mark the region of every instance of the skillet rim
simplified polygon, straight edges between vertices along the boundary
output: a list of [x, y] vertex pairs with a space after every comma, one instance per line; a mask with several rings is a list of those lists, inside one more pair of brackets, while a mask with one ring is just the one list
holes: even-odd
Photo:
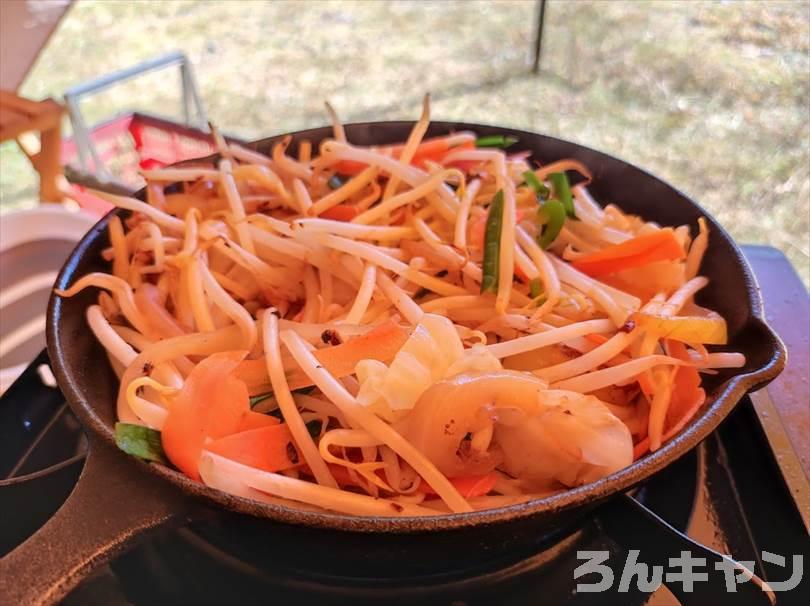
[[[533, 138], [537, 137], [576, 148], [639, 172], [639, 178], [656, 181], [693, 206], [728, 243], [742, 272], [750, 315], [739, 331], [745, 330], [752, 322], [758, 322], [769, 338], [770, 358], [761, 368], [734, 375], [716, 387], [714, 400], [702, 408], [700, 415], [654, 453], [649, 454], [621, 470], [595, 482], [520, 504], [466, 513], [411, 517], [356, 516], [326, 512], [314, 512], [281, 505], [263, 503], [232, 495], [191, 480], [179, 472], [163, 466], [142, 461], [116, 450], [114, 454], [126, 457], [147, 470], [179, 487], [186, 493], [239, 513], [307, 527], [355, 532], [409, 534], [424, 532], [454, 530], [551, 515], [595, 504], [617, 493], [630, 489], [687, 453], [716, 429], [747, 392], [770, 381], [782, 371], [786, 360], [786, 350], [779, 337], [767, 324], [764, 318], [761, 295], [753, 274], [739, 247], [723, 227], [691, 197], [648, 171], [614, 156], [578, 143], [538, 133], [494, 125], [449, 121], [433, 121], [430, 129], [449, 132], [455, 130], [485, 131], [495, 129], [502, 133]], [[63, 300], [52, 292], [47, 311], [47, 342], [54, 373], [72, 409], [94, 436], [114, 446], [114, 431], [96, 413], [63, 363], [67, 356], [59, 331]], [[54, 288], [64, 288], [73, 275], [75, 267], [105, 230], [112, 215], [122, 211], [113, 208], [80, 241], [61, 270]], [[248, 144], [250, 148], [261, 149], [286, 136], [314, 138], [329, 130], [329, 125], [267, 137]], [[349, 134], [354, 130], [380, 128], [392, 131], [413, 126], [414, 121], [364, 121], [344, 125]], [[216, 159], [216, 155], [184, 162], [179, 164], [199, 163]]]

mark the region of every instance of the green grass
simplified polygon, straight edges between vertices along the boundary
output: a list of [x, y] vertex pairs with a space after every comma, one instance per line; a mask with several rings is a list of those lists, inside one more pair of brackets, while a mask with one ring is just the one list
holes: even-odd
[[[504, 124], [568, 138], [622, 157], [663, 177], [701, 202], [742, 242], [769, 243], [785, 251], [807, 283], [810, 277], [810, 5], [802, 2], [548, 2], [542, 75], [534, 77], [527, 72], [535, 17], [533, 2], [315, 2], [127, 2], [79, 0], [68, 14], [21, 90], [28, 96], [58, 95], [69, 86], [179, 47], [191, 57], [210, 116], [226, 130], [251, 138], [325, 123], [322, 101], [330, 98], [344, 120], [414, 118], [424, 91], [432, 92], [434, 117]], [[178, 112], [178, 91], [175, 76], [157, 75], [110, 91], [85, 105], [90, 121], [132, 108]], [[0, 195], [4, 209], [34, 195], [33, 176], [12, 148], [0, 147]]]

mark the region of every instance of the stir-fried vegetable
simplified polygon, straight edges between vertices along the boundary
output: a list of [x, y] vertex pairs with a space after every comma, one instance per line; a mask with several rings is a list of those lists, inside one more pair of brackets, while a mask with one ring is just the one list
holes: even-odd
[[549, 174], [549, 179], [552, 184], [553, 197], [561, 202], [565, 210], [566, 215], [571, 218], [576, 219], [576, 216], [570, 184], [566, 173], [562, 172], [557, 172]]
[[631, 318], [637, 326], [642, 328], [659, 337], [687, 343], [695, 343], [725, 345], [728, 341], [726, 321], [718, 314], [711, 312], [705, 316], [667, 316], [640, 311], [632, 314]]
[[117, 422], [115, 426], [115, 434], [116, 444], [122, 451], [145, 460], [163, 463], [168, 463], [161, 441], [161, 433], [154, 429], [139, 425]]
[[[393, 322], [384, 322], [364, 335], [356, 337], [338, 345], [316, 350], [314, 353], [320, 364], [336, 377], [343, 377], [354, 372], [355, 367], [360, 360], [369, 359], [387, 362], [393, 358], [408, 338], [408, 331]], [[241, 362], [236, 369], [235, 376], [245, 382], [251, 394], [263, 394], [272, 390], [264, 359], [259, 358]], [[290, 389], [295, 390], [312, 385], [311, 380], [296, 366], [288, 373], [287, 378]]]
[[[552, 244], [559, 234], [564, 224], [566, 216], [566, 211], [563, 203], [557, 199], [548, 199], [551, 192], [537, 177], [533, 171], [525, 171], [523, 176], [527, 184], [534, 190], [538, 200], [541, 204], [538, 210], [538, 218], [541, 225], [541, 232], [538, 242], [541, 247], [546, 249]], [[568, 192], [570, 198], [570, 188]]]
[[303, 460], [294, 442], [286, 424], [276, 424], [272, 425], [233, 434], [207, 444], [204, 449], [237, 462], [270, 472], [278, 471], [291, 468], [300, 464]]
[[492, 135], [488, 136], [480, 137], [475, 140], [475, 146], [479, 148], [498, 148], [505, 149], [518, 142], [517, 138], [507, 135]]
[[500, 240], [503, 220], [504, 202], [503, 190], [498, 190], [489, 208], [489, 213], [485, 227], [484, 242], [484, 257], [482, 267], [483, 277], [481, 283], [480, 293], [497, 292], [498, 288], [499, 274]]
[[572, 261], [572, 265], [577, 269], [594, 277], [643, 266], [660, 261], [671, 261], [684, 259], [685, 255], [683, 247], [671, 228], [663, 228], [625, 241], [579, 257]]
[[340, 204], [324, 211], [318, 216], [321, 218], [348, 222], [355, 218], [359, 213], [358, 209], [352, 205], [344, 204]]
[[251, 410], [244, 413], [237, 431], [239, 432], [271, 426], [279, 425], [280, 420], [274, 416], [267, 414], [256, 412]]
[[242, 423], [242, 417], [250, 410], [248, 393], [244, 383], [233, 377], [232, 373], [246, 352], [224, 352], [212, 355], [197, 364], [187, 378], [183, 388], [172, 400], [162, 432], [162, 445], [170, 461], [192, 479], [199, 479], [198, 462], [206, 438], [216, 439], [238, 432]]
[[697, 369], [739, 368], [746, 363], [742, 354], [705, 350], [728, 339], [723, 319], [691, 301], [709, 280], [697, 274], [710, 237], [705, 229], [691, 242], [689, 225], [666, 228], [593, 199], [587, 189], [592, 175], [583, 163], [566, 157], [538, 166], [528, 150], [506, 153], [516, 140], [505, 132], [482, 137], [466, 131], [425, 139], [431, 125], [427, 97], [420, 117], [403, 143], [372, 146], [358, 144], [357, 130], [346, 131], [331, 108], [333, 138], [317, 143], [300, 138], [290, 154], [291, 136], [279, 141], [267, 155], [217, 139], [224, 159], [219, 165], [146, 172], [147, 200], [101, 194], [132, 216], [110, 224], [109, 247], [101, 253], [113, 271], [87, 274], [57, 295], [70, 297], [88, 287], [103, 289], [85, 317], [119, 377], [116, 438], [121, 449], [148, 460], [170, 462], [189, 477], [216, 489], [259, 500], [283, 499], [336, 512], [363, 515], [432, 515], [441, 509], [459, 513], [535, 498], [551, 488], [589, 483], [629, 465], [634, 455], [658, 448], [696, 415], [706, 398]]
[[527, 185], [532, 189], [533, 189], [539, 200], [546, 200], [550, 194], [550, 190], [541, 182], [533, 171], [524, 171], [523, 176]]
[[[705, 401], [705, 392], [700, 386], [700, 377], [697, 369], [692, 366], [679, 366], [675, 377], [670, 402], [666, 413], [664, 430], [661, 438], [662, 442], [670, 439], [682, 429], [695, 415]], [[667, 345], [669, 352], [673, 357], [684, 360], [689, 360], [688, 353], [684, 344], [676, 341], [668, 341]], [[634, 459], [638, 459], [650, 449], [650, 438], [646, 437], [635, 445], [633, 451]]]
[[539, 245], [546, 250], [551, 245], [558, 236], [565, 222], [566, 214], [563, 204], [557, 200], [552, 199], [544, 202], [542, 206], [538, 209], [538, 216], [542, 222], [542, 231], [538, 241]]

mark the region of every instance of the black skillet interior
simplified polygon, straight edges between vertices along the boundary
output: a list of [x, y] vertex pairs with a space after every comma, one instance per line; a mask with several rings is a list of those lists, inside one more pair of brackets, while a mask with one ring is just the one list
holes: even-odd
[[[605, 497], [631, 487], [690, 450], [719, 424], [745, 392], [769, 382], [781, 370], [786, 355], [779, 339], [762, 321], [761, 300], [750, 270], [730, 236], [694, 202], [661, 180], [620, 160], [576, 144], [541, 135], [496, 127], [458, 123], [436, 122], [431, 125], [428, 136], [469, 129], [483, 135], [500, 133], [513, 135], [519, 139], [513, 150], [531, 150], [533, 159], [542, 163], [568, 157], [582, 161], [593, 171], [592, 195], [603, 204], [611, 202], [663, 225], [690, 224], [694, 230], [698, 216], [707, 217], [712, 235], [702, 273], [710, 278], [710, 285], [699, 294], [698, 302], [721, 313], [728, 321], [731, 340], [728, 349], [746, 354], [746, 367], [707, 378], [708, 403], [695, 421], [660, 450], [616, 474], [598, 482], [526, 504], [468, 514], [402, 519], [359, 517], [304, 512], [290, 508], [260, 504], [206, 488], [165, 467], [154, 465], [144, 466], [190, 493], [242, 513], [306, 526], [347, 531], [405, 533], [457, 529], [531, 519], [540, 524], [541, 519], [555, 527], [561, 513], [592, 505]], [[113, 438], [117, 384], [103, 350], [87, 328], [83, 314], [87, 306], [95, 301], [96, 293], [88, 290], [70, 299], [52, 298], [48, 318], [49, 351], [59, 383], [77, 415], [94, 434], [111, 443]], [[108, 244], [105, 218], [89, 233], [72, 254], [56, 283], [62, 289], [87, 272], [108, 269], [99, 254]], [[404, 141], [413, 122], [382, 122], [348, 125], [346, 131], [350, 142], [363, 145]], [[332, 135], [329, 127], [296, 133], [291, 149], [295, 152], [297, 142], [305, 138], [316, 144]], [[280, 136], [256, 142], [255, 147], [265, 153]]]

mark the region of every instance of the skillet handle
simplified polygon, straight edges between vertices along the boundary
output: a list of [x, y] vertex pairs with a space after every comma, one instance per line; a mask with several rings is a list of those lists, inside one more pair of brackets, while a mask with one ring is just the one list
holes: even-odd
[[[685, 591], [684, 585], [677, 581], [670, 583], [664, 580], [664, 585], [675, 595], [682, 606], [701, 606], [705, 604], [733, 604], [737, 606], [775, 606], [776, 597], [770, 586], [740, 563], [697, 542], [677, 530], [637, 500], [626, 494], [621, 494], [601, 506], [598, 515], [607, 534], [627, 552], [638, 549], [638, 560], [654, 566], [661, 566], [664, 571], [674, 570], [668, 559], [680, 557], [685, 550], [692, 558], [705, 558], [705, 564], [695, 571], [709, 573], [706, 580], [694, 583], [693, 591]], [[751, 580], [735, 585], [733, 593], [728, 592], [724, 573], [715, 569], [718, 562]]]
[[0, 604], [14, 604], [18, 606], [43, 606], [55, 604], [95, 569], [128, 546], [136, 537], [184, 516], [188, 507], [182, 493], [163, 481], [157, 481], [135, 461], [99, 439], [89, 436], [89, 443], [85, 464], [76, 486], [60, 509], [32, 536], [0, 560]]

